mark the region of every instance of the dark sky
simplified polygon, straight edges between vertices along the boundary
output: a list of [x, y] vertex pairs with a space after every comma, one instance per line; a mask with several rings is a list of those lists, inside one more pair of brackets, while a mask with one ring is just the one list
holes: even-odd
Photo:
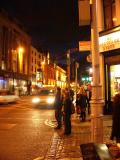
[[55, 53], [60, 54], [64, 52], [69, 48], [77, 47], [76, 46], [78, 38], [78, 7], [77, 5], [78, 1], [76, 0], [59, 0], [61, 1], [55, 0], [1, 0], [0, 2], [0, 6], [13, 16], [16, 17], [23, 23], [30, 34], [32, 36], [33, 44], [49, 50], [55, 54]]

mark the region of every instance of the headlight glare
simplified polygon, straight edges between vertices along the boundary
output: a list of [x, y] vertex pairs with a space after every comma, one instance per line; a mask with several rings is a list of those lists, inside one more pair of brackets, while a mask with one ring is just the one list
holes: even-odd
[[56, 99], [52, 98], [48, 98], [47, 101], [47, 103], [51, 104], [55, 102], [53, 101]]
[[32, 101], [32, 103], [39, 103], [40, 101], [40, 99], [38, 98], [33, 98]]

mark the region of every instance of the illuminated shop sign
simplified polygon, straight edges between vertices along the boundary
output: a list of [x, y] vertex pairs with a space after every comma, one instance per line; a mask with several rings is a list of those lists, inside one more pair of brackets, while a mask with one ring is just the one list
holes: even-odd
[[80, 41], [79, 44], [79, 51], [90, 51], [91, 49], [91, 42], [89, 41]]
[[111, 33], [107, 35], [105, 35], [101, 37], [99, 37], [99, 51], [102, 52], [116, 49], [120, 48], [120, 31], [112, 33]]

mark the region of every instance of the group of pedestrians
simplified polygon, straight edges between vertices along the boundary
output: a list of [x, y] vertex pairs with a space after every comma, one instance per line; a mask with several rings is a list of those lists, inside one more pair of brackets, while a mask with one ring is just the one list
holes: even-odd
[[[55, 110], [55, 116], [57, 123], [57, 125], [55, 129], [59, 129], [63, 126], [61, 125], [64, 124], [64, 134], [68, 135], [71, 134], [71, 118], [72, 110], [73, 100], [74, 92], [73, 94], [72, 90], [68, 90], [67, 88], [62, 92], [60, 87], [58, 87], [57, 90], [55, 100], [54, 106]], [[86, 109], [88, 105], [89, 107], [88, 113], [89, 112], [90, 114], [90, 98], [88, 98], [87, 93], [84, 89], [83, 87], [80, 88], [80, 92], [77, 96], [76, 101], [76, 112], [79, 114], [81, 121], [85, 121], [86, 119]]]
[[64, 123], [64, 134], [67, 135], [71, 134], [71, 116], [72, 110], [71, 112], [72, 101], [70, 97], [70, 93], [67, 89], [62, 95], [61, 92], [61, 88], [58, 87], [57, 89], [57, 93], [56, 94], [54, 108], [55, 106], [55, 116], [57, 123], [57, 127], [54, 129], [60, 129], [62, 126], [62, 120]]
[[[54, 108], [55, 106], [55, 116], [57, 123], [57, 127], [54, 129], [59, 129], [63, 126], [61, 125], [64, 124], [64, 134], [67, 135], [71, 134], [71, 120], [72, 108], [71, 110], [72, 102], [72, 98], [71, 98], [69, 90], [67, 90], [63, 93], [65, 94], [61, 94], [61, 88], [58, 87], [57, 89], [57, 93], [56, 94]], [[113, 101], [113, 117], [112, 130], [110, 139], [112, 140], [116, 139], [116, 141], [119, 145], [120, 147], [120, 93], [119, 93], [115, 95]], [[76, 111], [79, 115], [83, 122], [84, 121], [86, 120], [86, 109], [88, 106], [88, 114], [90, 114], [90, 109], [91, 89], [88, 97], [87, 92], [86, 92], [82, 86], [78, 95], [77, 93], [76, 104]], [[65, 123], [62, 123], [63, 122]]]

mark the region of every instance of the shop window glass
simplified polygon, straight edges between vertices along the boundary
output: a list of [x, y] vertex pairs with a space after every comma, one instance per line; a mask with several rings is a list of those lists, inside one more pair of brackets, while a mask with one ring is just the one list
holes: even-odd
[[120, 65], [111, 65], [110, 68], [110, 80], [111, 94], [111, 98], [113, 98], [113, 96], [119, 92], [120, 92]]

